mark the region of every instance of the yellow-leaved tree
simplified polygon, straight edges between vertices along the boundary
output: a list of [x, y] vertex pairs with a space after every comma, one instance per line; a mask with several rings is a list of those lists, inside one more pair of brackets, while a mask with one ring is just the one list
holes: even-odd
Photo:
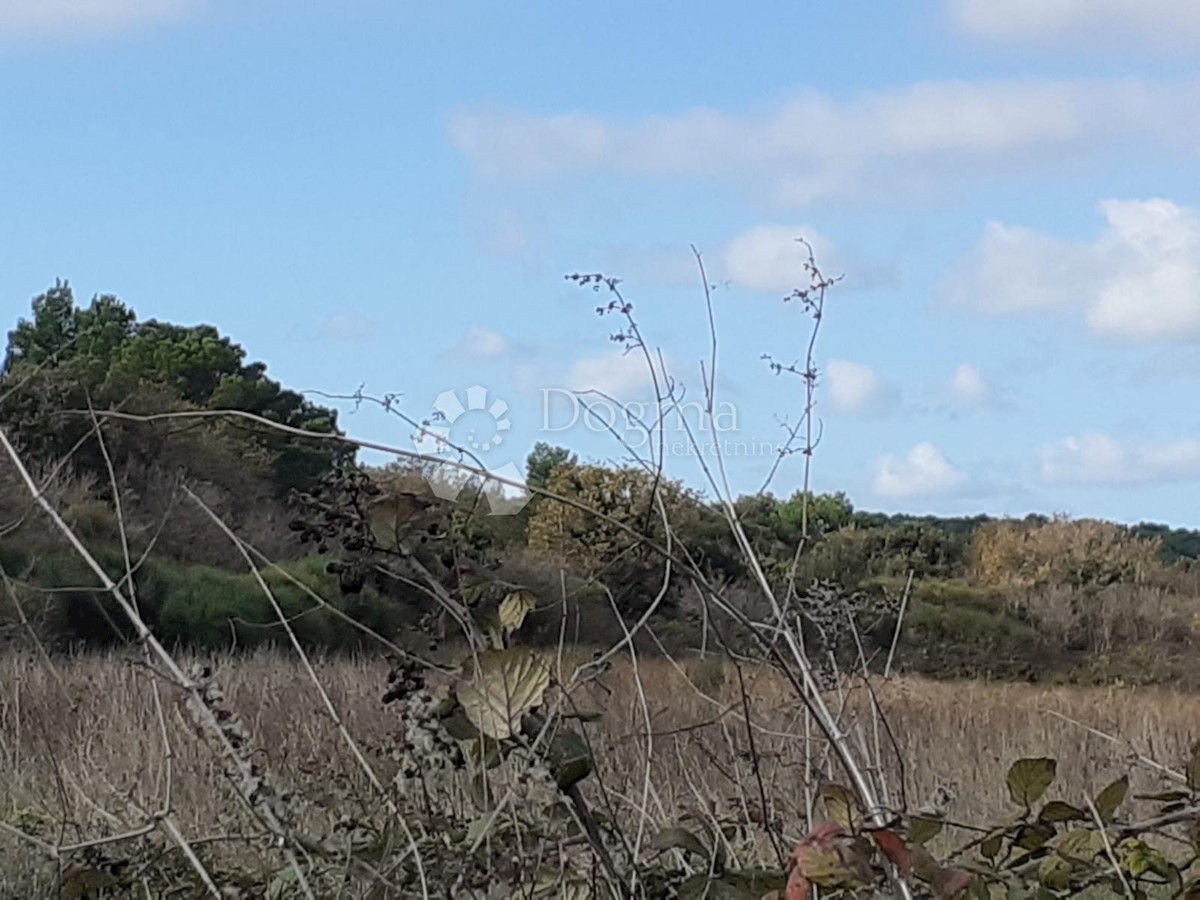
[[[646, 538], [660, 546], [666, 543], [667, 528], [663, 520], [663, 509], [672, 531], [683, 530], [700, 514], [700, 499], [679, 482], [636, 467], [610, 468], [596, 465], [568, 464], [555, 467], [545, 487], [550, 493], [565, 497], [600, 513], [603, 517], [549, 497], [538, 497], [529, 519], [528, 545], [531, 550], [599, 580], [613, 590], [623, 608], [637, 610], [650, 601], [661, 584], [665, 565], [661, 556], [646, 546]], [[618, 522], [628, 526], [634, 533], [618, 526]]]
[[970, 549], [970, 569], [974, 580], [991, 585], [1028, 587], [1050, 584], [1083, 586], [1142, 581], [1161, 566], [1159, 538], [1138, 537], [1117, 523], [1091, 519], [1075, 520], [1061, 516], [1041, 521], [1001, 520], [985, 523], [975, 531]]

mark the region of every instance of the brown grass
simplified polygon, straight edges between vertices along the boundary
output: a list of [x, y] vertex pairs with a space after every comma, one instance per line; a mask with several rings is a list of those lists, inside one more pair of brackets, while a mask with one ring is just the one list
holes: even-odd
[[[1017, 757], [1047, 755], [1060, 760], [1060, 777], [1051, 794], [1075, 803], [1127, 770], [1131, 749], [1177, 767], [1200, 728], [1200, 704], [1195, 696], [1164, 689], [1094, 689], [902, 680], [883, 685], [880, 695], [904, 763], [909, 806], [915, 810], [941, 787], [953, 793], [952, 819], [978, 823], [1006, 811], [1003, 771]], [[129, 660], [91, 655], [48, 663], [12, 652], [0, 658], [0, 821], [65, 843], [119, 832], [162, 803], [167, 778], [148, 672]], [[641, 807], [645, 796], [652, 819], [659, 824], [696, 809], [754, 815], [758, 794], [749, 759], [736, 673], [728, 669], [723, 684], [706, 697], [669, 660], [640, 660], [641, 693], [629, 663], [608, 674], [579, 704], [603, 711], [603, 722], [588, 727], [603, 767], [588, 786], [618, 813]], [[262, 654], [222, 662], [218, 676], [233, 707], [242, 715], [268, 768], [314, 802], [313, 818], [334, 817], [368, 795], [310, 684], [294, 660]], [[797, 833], [804, 805], [804, 715], [777, 674], [747, 672], [765, 789], [788, 836]], [[184, 833], [200, 839], [228, 836], [247, 826], [213, 760], [192, 735], [184, 718], [169, 707], [166, 713], [175, 760], [172, 804]], [[368, 751], [387, 747], [395, 721], [380, 701], [387, 669], [382, 662], [339, 660], [317, 663], [317, 671], [350, 730]], [[0, 827], [0, 898], [18, 890], [46, 889], [55, 873], [32, 848]], [[1116, 746], [1052, 715], [1053, 710], [1123, 738], [1129, 745]], [[1135, 791], [1158, 786], [1145, 770], [1134, 778]], [[645, 778], [647, 721], [653, 749], [650, 783]], [[860, 687], [846, 699], [860, 709], [866, 696]], [[866, 727], [862, 739], [873, 747], [874, 734]], [[380, 774], [391, 775], [380, 758]]]

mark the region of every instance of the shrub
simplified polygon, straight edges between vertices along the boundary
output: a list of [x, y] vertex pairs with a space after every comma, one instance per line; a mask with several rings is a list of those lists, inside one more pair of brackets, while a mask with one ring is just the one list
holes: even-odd
[[975, 532], [970, 549], [970, 569], [972, 577], [980, 583], [1029, 587], [1048, 584], [1063, 584], [1079, 586], [1141, 581], [1161, 568], [1159, 538], [1137, 538], [1124, 526], [1100, 520], [1074, 520], [1061, 517], [1049, 521], [1030, 523], [1008, 520], [985, 523]]

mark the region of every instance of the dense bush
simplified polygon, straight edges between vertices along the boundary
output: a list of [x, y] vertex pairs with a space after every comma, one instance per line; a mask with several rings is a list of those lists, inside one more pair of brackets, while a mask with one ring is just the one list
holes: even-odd
[[[166, 645], [212, 650], [284, 644], [288, 639], [261, 587], [251, 572], [230, 572], [206, 566], [181, 566], [149, 558], [136, 567], [132, 592], [147, 623]], [[64, 647], [80, 643], [100, 647], [131, 639], [128, 624], [108, 591], [95, 586], [97, 579], [78, 556], [65, 551], [35, 556], [0, 546], [0, 564], [13, 581], [19, 603], [50, 645]], [[412, 617], [404, 608], [367, 586], [359, 595], [341, 596], [335, 577], [325, 572], [325, 560], [314, 557], [262, 571], [263, 577], [302, 645], [329, 650], [349, 650], [365, 644], [361, 631], [318, 604], [294, 582], [299, 582], [346, 615], [387, 637], [394, 637]], [[94, 554], [113, 581], [122, 581], [126, 570], [121, 555], [111, 550]], [[13, 619], [16, 611], [6, 608], [0, 618]]]

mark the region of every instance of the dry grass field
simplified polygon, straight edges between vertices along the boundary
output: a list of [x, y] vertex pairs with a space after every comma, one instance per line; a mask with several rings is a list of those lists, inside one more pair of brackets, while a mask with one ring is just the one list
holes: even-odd
[[[35, 896], [53, 884], [57, 866], [12, 832], [18, 828], [60, 845], [129, 831], [165, 802], [166, 791], [184, 832], [200, 843], [236, 853], [240, 831], [249, 828], [213, 760], [165, 690], [163, 696], [171, 756], [167, 762], [149, 672], [130, 659], [92, 655], [54, 662], [14, 653], [0, 658], [0, 827], [0, 887], [0, 897]], [[1127, 771], [1134, 752], [1176, 766], [1200, 732], [1200, 697], [1161, 689], [1046, 689], [1012, 684], [940, 683], [900, 679], [877, 687], [899, 753], [908, 807], [915, 810], [942, 789], [951, 795], [950, 819], [978, 823], [1007, 810], [1003, 773], [1012, 760], [1026, 755], [1058, 758], [1060, 776], [1051, 794], [1076, 803], [1116, 774]], [[715, 663], [691, 667], [692, 679], [670, 660], [645, 659], [615, 667], [579, 701], [604, 714], [587, 728], [600, 765], [592, 790], [601, 785], [613, 807], [649, 809], [651, 819], [663, 824], [690, 811], [753, 818], [757, 793], [736, 673]], [[280, 655], [264, 654], [219, 661], [219, 679], [253, 736], [258, 758], [279, 780], [311, 801], [310, 815], [368, 808], [367, 790], [300, 665]], [[765, 790], [786, 834], [799, 833], [805, 802], [805, 717], [777, 674], [746, 672], [745, 683]], [[381, 661], [319, 661], [316, 670], [349, 730], [385, 775], [396, 725], [391, 709], [381, 702], [388, 667]], [[884, 731], [861, 716], [860, 741], [884, 760], [895, 760]], [[863, 688], [830, 700], [861, 711], [867, 700]], [[1158, 787], [1153, 774], [1143, 766], [1134, 777], [1134, 791]], [[1119, 745], [1061, 719], [1055, 712], [1123, 739]], [[813, 740], [815, 764], [824, 765], [824, 748]], [[888, 763], [893, 786], [901, 769]]]

